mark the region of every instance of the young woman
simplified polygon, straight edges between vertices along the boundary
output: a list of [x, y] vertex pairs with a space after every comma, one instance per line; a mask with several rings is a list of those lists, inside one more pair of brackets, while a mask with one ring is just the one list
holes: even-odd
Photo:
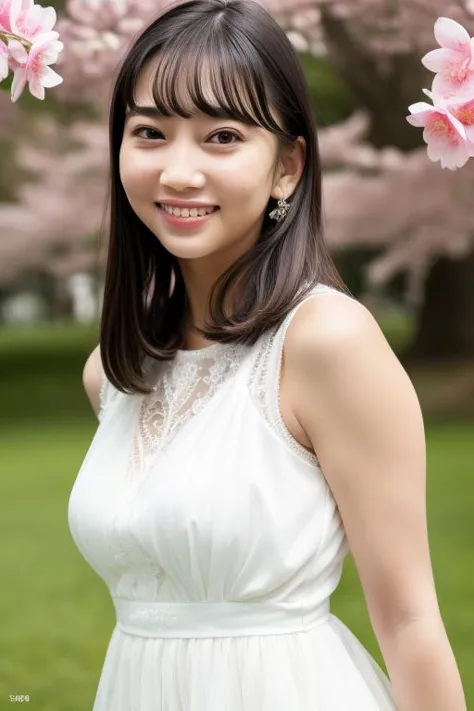
[[[100, 342], [84, 366], [84, 386], [101, 422], [72, 490], [69, 506], [69, 525], [79, 550], [109, 588], [117, 616], [94, 703], [94, 711], [462, 711], [465, 707], [459, 676], [439, 612], [430, 562], [425, 515], [425, 447], [422, 416], [413, 387], [368, 310], [346, 292], [328, 253], [321, 229], [321, 175], [315, 125], [304, 75], [289, 40], [269, 14], [253, 0], [194, 0], [167, 9], [136, 41], [118, 72], [110, 114], [111, 170], [111, 227]], [[330, 596], [339, 584], [344, 558], [350, 550], [357, 564], [371, 621], [390, 674], [389, 680], [347, 627], [330, 612]]]

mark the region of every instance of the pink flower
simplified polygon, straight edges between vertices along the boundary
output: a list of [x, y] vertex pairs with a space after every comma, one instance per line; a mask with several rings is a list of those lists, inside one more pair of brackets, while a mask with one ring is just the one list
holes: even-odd
[[427, 69], [437, 73], [433, 81], [432, 90], [434, 94], [440, 97], [447, 98], [454, 95], [467, 94], [474, 92], [474, 43], [467, 31], [461, 24], [449, 18], [441, 17], [435, 22], [435, 36], [441, 48], [430, 51], [422, 58], [422, 62]]
[[52, 7], [45, 8], [39, 5], [34, 4], [34, 0], [11, 0], [10, 16], [11, 32], [29, 41], [32, 41], [41, 35], [51, 31], [55, 24], [57, 19], [56, 10]]
[[9, 72], [9, 54], [7, 45], [2, 41], [0, 39], [0, 82], [4, 80], [8, 76]]
[[38, 36], [28, 53], [21, 43], [16, 40], [10, 40], [8, 47], [10, 55], [14, 62], [14, 77], [11, 90], [11, 101], [16, 102], [28, 81], [30, 93], [37, 98], [43, 100], [45, 95], [44, 88], [50, 88], [60, 84], [63, 80], [49, 65], [57, 61], [58, 54], [63, 48], [63, 43], [56, 40], [59, 36], [57, 32], [49, 32]]
[[413, 114], [407, 117], [407, 121], [412, 125], [418, 127], [424, 127], [423, 137], [427, 145], [428, 157], [434, 162], [440, 159], [442, 167], [452, 170], [464, 166], [472, 154], [471, 145], [467, 138], [465, 127], [447, 106], [431, 105], [426, 102], [419, 102], [410, 106], [409, 111]]

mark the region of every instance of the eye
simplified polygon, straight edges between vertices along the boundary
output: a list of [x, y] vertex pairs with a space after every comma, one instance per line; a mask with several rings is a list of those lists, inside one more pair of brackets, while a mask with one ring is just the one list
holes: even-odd
[[[237, 139], [237, 143], [243, 141], [237, 132], [227, 129], [223, 129], [215, 133], [211, 138], [218, 136], [226, 136], [228, 137]], [[224, 141], [224, 143], [220, 143], [219, 145], [231, 145], [233, 144], [228, 141]]]
[[[138, 126], [131, 132], [134, 137], [142, 138], [153, 141], [163, 135], [160, 131], [151, 127], [143, 126]], [[236, 139], [236, 142], [241, 142], [242, 139], [237, 132], [229, 129], [221, 129], [211, 136], [210, 139], [220, 136], [227, 140], [218, 143], [218, 145], [233, 145], [232, 138]], [[148, 136], [142, 132], [149, 132]]]
[[132, 135], [141, 138], [150, 139], [148, 140], [152, 140], [157, 137], [155, 136], [141, 136], [140, 134], [144, 131], [154, 132], [156, 134], [160, 134], [160, 132], [155, 129], [150, 127], [140, 126], [139, 126], [132, 131]]

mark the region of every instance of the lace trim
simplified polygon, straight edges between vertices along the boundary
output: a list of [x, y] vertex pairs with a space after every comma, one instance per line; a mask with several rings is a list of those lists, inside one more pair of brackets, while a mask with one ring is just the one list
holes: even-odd
[[281, 415], [280, 387], [281, 365], [283, 353], [281, 348], [278, 360], [278, 380], [276, 392], [270, 392], [269, 377], [273, 371], [269, 371], [269, 362], [274, 359], [275, 345], [280, 339], [282, 324], [277, 330], [270, 333], [263, 343], [253, 366], [248, 385], [263, 417], [278, 437], [283, 439], [286, 443], [295, 453], [306, 461], [318, 466], [319, 462], [316, 456], [297, 441], [289, 431]]
[[[276, 434], [285, 441], [290, 448], [305, 461], [320, 468], [319, 460], [316, 455], [308, 450], [295, 439], [288, 429], [281, 413], [281, 395], [280, 391], [281, 379], [281, 369], [283, 357], [283, 348], [286, 332], [297, 309], [306, 301], [316, 295], [329, 293], [356, 300], [346, 294], [326, 285], [318, 284], [305, 297], [286, 317], [283, 322], [264, 339], [254, 364], [249, 381], [249, 387], [264, 418]], [[277, 360], [276, 372], [269, 370], [270, 360], [273, 364]], [[273, 388], [271, 386], [272, 374], [275, 378]]]
[[99, 395], [99, 410], [97, 415], [99, 422], [101, 421], [105, 410], [106, 401], [108, 388], [108, 381], [102, 368], [102, 366], [100, 370], [101, 374], [101, 381]]
[[157, 450], [165, 449], [191, 418], [201, 411], [217, 392], [221, 385], [233, 375], [248, 352], [248, 348], [239, 344], [222, 344], [218, 343], [206, 348], [190, 351], [179, 351], [173, 360], [157, 364], [156, 384], [149, 395], [144, 396], [141, 406], [129, 464], [129, 473], [131, 478], [144, 475]]

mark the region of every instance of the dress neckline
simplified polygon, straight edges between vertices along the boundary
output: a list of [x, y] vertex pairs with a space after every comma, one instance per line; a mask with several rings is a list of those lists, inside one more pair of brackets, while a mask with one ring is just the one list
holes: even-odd
[[228, 343], [214, 342], [208, 346], [192, 349], [176, 349], [175, 356], [176, 361], [194, 361], [198, 360], [202, 357], [214, 356], [217, 352], [225, 350], [235, 349], [238, 344], [234, 343]]

